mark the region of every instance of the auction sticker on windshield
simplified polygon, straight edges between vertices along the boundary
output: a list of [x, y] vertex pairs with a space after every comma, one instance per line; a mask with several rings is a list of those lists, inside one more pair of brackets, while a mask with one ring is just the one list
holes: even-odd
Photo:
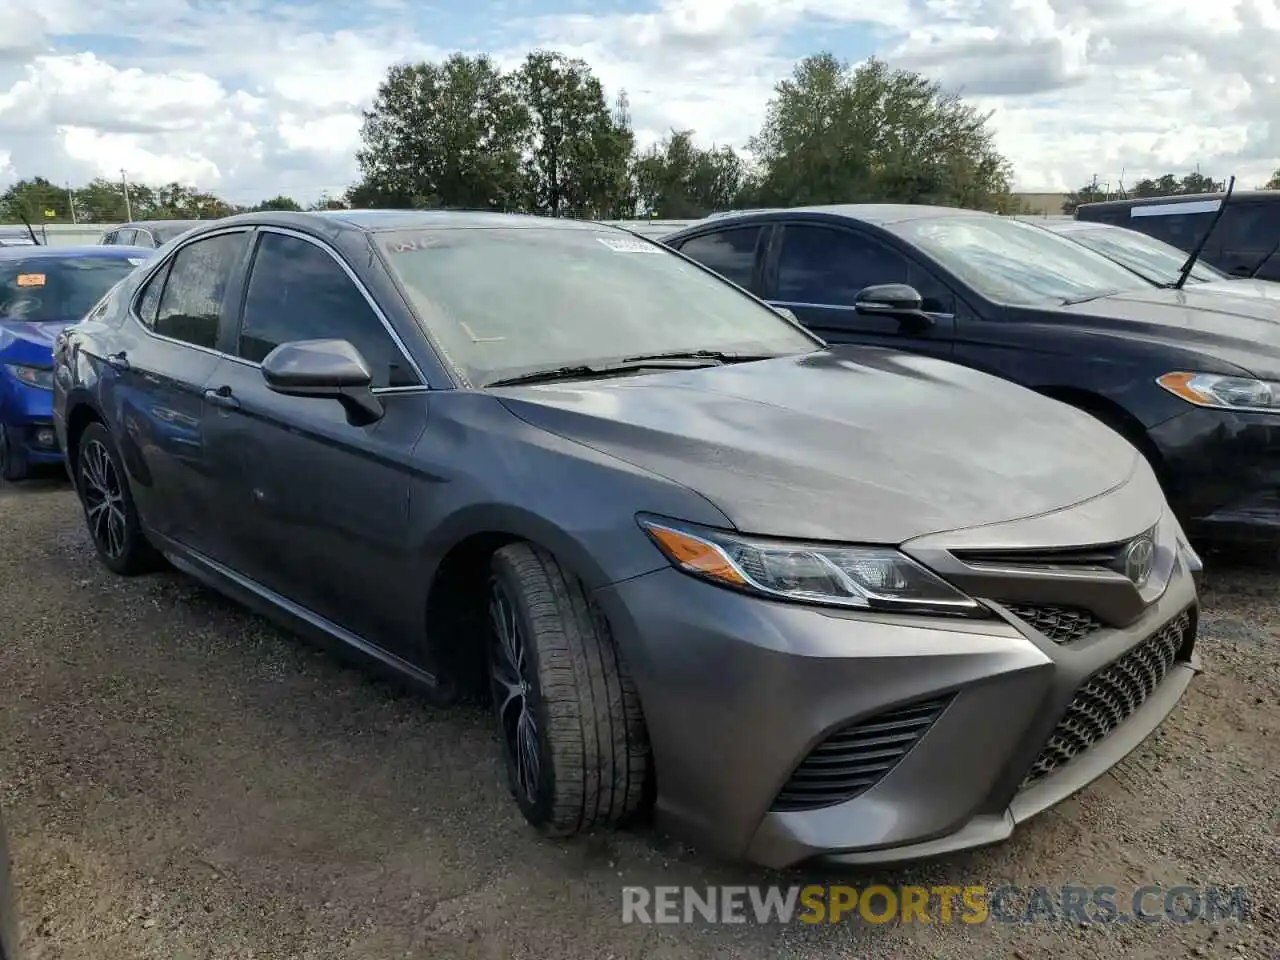
[[657, 254], [661, 251], [657, 246], [637, 240], [618, 238], [605, 238], [597, 237], [598, 241], [616, 252]]
[[46, 275], [42, 273], [30, 273], [26, 274], [19, 274], [16, 279], [16, 285], [19, 287], [40, 287], [45, 285], [46, 281]]

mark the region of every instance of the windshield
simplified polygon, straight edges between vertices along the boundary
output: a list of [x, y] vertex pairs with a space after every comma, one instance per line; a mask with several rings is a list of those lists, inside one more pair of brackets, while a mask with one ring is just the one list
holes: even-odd
[[983, 296], [999, 303], [1030, 306], [1067, 302], [1122, 291], [1149, 288], [1150, 283], [1119, 264], [1072, 241], [1043, 229], [1009, 218], [973, 214], [913, 220], [890, 225], [889, 229], [925, 252]]
[[114, 284], [128, 275], [139, 261], [135, 258], [111, 257], [60, 258], [53, 255], [28, 258], [0, 260], [0, 318], [32, 322], [66, 322], [78, 320], [94, 306]]
[[641, 354], [711, 351], [754, 356], [808, 353], [820, 348], [819, 343], [746, 294], [658, 245], [615, 230], [534, 227], [401, 231], [377, 234], [376, 242], [423, 324], [474, 384], [483, 384], [535, 371], [582, 365], [599, 366]]
[[[1064, 231], [1064, 236], [1125, 266], [1156, 284], [1171, 284], [1177, 281], [1189, 254], [1175, 247], [1136, 231], [1118, 227], [1105, 227], [1096, 229]], [[1187, 281], [1206, 282], [1228, 279], [1227, 275], [1198, 260]]]

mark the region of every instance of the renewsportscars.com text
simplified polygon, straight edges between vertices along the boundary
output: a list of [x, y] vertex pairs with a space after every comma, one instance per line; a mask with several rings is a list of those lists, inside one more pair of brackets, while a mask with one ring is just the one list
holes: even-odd
[[1112, 886], [1065, 885], [1056, 887], [904, 886], [871, 885], [866, 887], [810, 885], [801, 887], [731, 886], [701, 888], [670, 886], [622, 888], [622, 918], [625, 923], [703, 923], [816, 924], [845, 922], [946, 924], [1021, 923], [1175, 923], [1245, 921], [1249, 918], [1249, 898], [1245, 888], [1145, 885], [1123, 890]]

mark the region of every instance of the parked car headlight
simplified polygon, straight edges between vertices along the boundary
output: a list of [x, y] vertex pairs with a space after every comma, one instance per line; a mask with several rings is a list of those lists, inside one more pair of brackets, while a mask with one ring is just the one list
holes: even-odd
[[642, 514], [637, 521], [673, 565], [683, 572], [723, 586], [778, 599], [849, 608], [966, 616], [987, 616], [987, 609], [896, 549], [782, 541], [741, 536]]
[[1280, 410], [1280, 383], [1253, 378], [1214, 374], [1183, 372], [1171, 372], [1158, 377], [1156, 382], [1169, 392], [1188, 402], [1198, 406], [1247, 411]]
[[33, 387], [49, 390], [53, 390], [53, 369], [16, 364], [5, 364], [6, 368], [18, 381]]

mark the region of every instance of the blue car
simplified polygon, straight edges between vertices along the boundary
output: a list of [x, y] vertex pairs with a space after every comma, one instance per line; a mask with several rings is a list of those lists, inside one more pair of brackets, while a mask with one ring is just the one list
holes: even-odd
[[10, 482], [25, 479], [33, 467], [62, 462], [52, 420], [52, 350], [55, 337], [62, 328], [81, 319], [114, 285], [156, 252], [150, 248], [100, 245], [53, 247], [28, 245], [0, 247], [0, 477]]

